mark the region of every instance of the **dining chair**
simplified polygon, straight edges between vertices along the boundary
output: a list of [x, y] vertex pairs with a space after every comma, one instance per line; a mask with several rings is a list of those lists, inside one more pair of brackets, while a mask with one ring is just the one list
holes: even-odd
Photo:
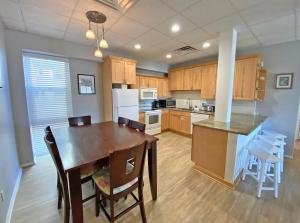
[[[64, 218], [64, 222], [67, 223], [69, 222], [69, 216], [70, 212], [68, 187], [67, 178], [67, 177], [64, 171], [61, 159], [58, 148], [57, 147], [56, 142], [51, 129], [49, 125], [45, 129], [45, 135], [44, 140], [55, 164], [58, 176], [57, 182], [58, 194], [58, 204], [57, 209], [61, 209], [62, 198], [63, 199], [64, 199], [65, 208], [64, 209], [65, 214]], [[94, 172], [94, 170], [90, 171], [91, 172], [86, 172], [86, 170], [82, 170], [84, 171], [81, 171], [81, 184], [83, 184], [92, 180], [92, 175]], [[82, 200], [85, 202], [95, 197], [95, 194], [94, 194]]]
[[129, 119], [122, 117], [118, 117], [118, 124], [124, 125], [128, 126], [129, 122]]
[[[109, 159], [109, 166], [107, 169], [103, 169], [94, 174], [93, 178], [96, 185], [96, 215], [98, 218], [101, 208], [104, 212], [104, 213], [111, 223], [114, 223], [116, 219], [120, 218], [122, 216], [138, 205], [140, 206], [140, 210], [143, 223], [147, 223], [146, 216], [144, 207], [143, 188], [143, 174], [146, 150], [146, 141], [141, 144], [127, 149], [116, 151], [110, 154]], [[131, 195], [134, 199], [135, 203], [120, 213], [116, 215], [114, 208], [114, 203], [127, 195]], [[105, 208], [106, 204], [106, 200], [110, 202], [110, 213], [109, 215]], [[138, 199], [133, 192], [136, 189], [138, 189]]]
[[82, 126], [87, 125], [91, 125], [91, 116], [89, 115], [85, 116], [73, 117], [68, 118], [69, 126], [72, 127]]
[[144, 133], [145, 131], [146, 125], [143, 123], [138, 122], [133, 120], [129, 120], [129, 124], [128, 124], [130, 128], [132, 128]]

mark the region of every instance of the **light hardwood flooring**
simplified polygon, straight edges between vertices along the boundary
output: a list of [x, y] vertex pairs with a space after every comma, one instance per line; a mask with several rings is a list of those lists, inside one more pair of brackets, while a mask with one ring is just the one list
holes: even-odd
[[[166, 132], [158, 136], [160, 140], [158, 144], [158, 199], [154, 203], [151, 198], [147, 169], [145, 167], [145, 185], [144, 189], [147, 220], [151, 223], [171, 223], [187, 222], [192, 223], [231, 222], [276, 222], [300, 222], [300, 151], [296, 150], [294, 160], [287, 159], [285, 163], [285, 170], [280, 188], [280, 197], [274, 200], [272, 192], [264, 192], [261, 199], [256, 198], [256, 184], [251, 178], [247, 178], [245, 182], [241, 182], [235, 191], [230, 190], [222, 185], [211, 180], [192, 169], [193, 165], [191, 161], [191, 139], [171, 132]], [[12, 223], [49, 223], [62, 222], [63, 212], [57, 210], [56, 174], [54, 166], [50, 157], [46, 156], [38, 160], [37, 165], [24, 170], [20, 187], [13, 211]], [[87, 223], [108, 222], [102, 212], [99, 218], [95, 218], [94, 199], [84, 205], [84, 218]], [[139, 208], [136, 208], [116, 222], [132, 223], [141, 222]], [[127, 206], [132, 200], [128, 198], [125, 202], [122, 198], [117, 205], [117, 209]], [[91, 192], [91, 185], [87, 184], [84, 188], [85, 193]]]

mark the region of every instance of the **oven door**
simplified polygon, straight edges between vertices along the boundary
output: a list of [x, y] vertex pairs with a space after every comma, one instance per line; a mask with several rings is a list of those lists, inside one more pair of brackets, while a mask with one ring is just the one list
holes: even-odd
[[146, 128], [150, 129], [153, 128], [160, 127], [161, 123], [161, 114], [159, 113], [153, 113], [149, 112], [151, 113], [146, 113], [146, 118], [145, 122], [146, 124]]

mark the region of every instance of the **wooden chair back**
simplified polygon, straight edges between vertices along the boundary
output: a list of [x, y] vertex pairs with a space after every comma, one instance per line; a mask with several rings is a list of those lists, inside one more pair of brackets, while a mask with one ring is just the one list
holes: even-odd
[[[113, 189], [119, 187], [128, 183], [138, 177], [140, 183], [142, 182], [144, 165], [146, 152], [146, 141], [141, 144], [127, 149], [113, 152], [109, 157], [110, 185], [111, 194], [113, 194]], [[132, 165], [133, 167], [131, 171], [127, 172], [127, 165]]]
[[130, 120], [126, 118], [122, 117], [118, 117], [118, 124], [123, 125], [124, 125], [128, 126]]
[[89, 114], [88, 116], [72, 117], [68, 118], [69, 126], [72, 127], [82, 126], [87, 125], [91, 125], [91, 117]]
[[137, 130], [144, 133], [145, 131], [146, 125], [142, 123], [132, 120], [130, 120], [129, 123], [129, 127]]
[[45, 135], [44, 140], [46, 144], [50, 154], [53, 160], [57, 170], [57, 172], [59, 176], [62, 188], [64, 195], [65, 200], [67, 201], [65, 205], [68, 205], [69, 197], [68, 190], [67, 177], [64, 171], [64, 170], [61, 158], [54, 138], [51, 130], [50, 126], [47, 126], [45, 130]]

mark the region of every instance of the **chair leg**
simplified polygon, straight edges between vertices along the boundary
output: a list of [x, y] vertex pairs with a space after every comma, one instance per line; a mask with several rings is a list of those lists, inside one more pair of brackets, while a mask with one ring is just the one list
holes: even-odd
[[139, 202], [141, 203], [139, 203], [141, 215], [143, 223], [147, 223], [147, 221], [145, 211], [144, 204], [143, 191], [143, 187], [141, 184], [138, 188]]
[[115, 222], [114, 211], [114, 201], [111, 197], [110, 202], [110, 214], [111, 212], [110, 219], [111, 217], [110, 222], [113, 223]]
[[275, 165], [274, 178], [274, 194], [275, 198], [278, 198], [278, 188], [279, 180], [278, 176], [280, 176], [280, 165], [281, 165], [278, 161]]
[[61, 208], [61, 207], [63, 196], [61, 187], [59, 185], [58, 190], [58, 202], [57, 209], [60, 210]]
[[57, 188], [59, 188], [60, 184], [60, 179], [58, 173], [57, 174]]
[[64, 201], [65, 206], [64, 209], [64, 223], [69, 223], [70, 219], [69, 221], [70, 217], [70, 207], [67, 201]]
[[96, 192], [95, 205], [96, 217], [98, 217], [100, 213], [100, 199], [101, 199], [99, 190], [96, 186], [95, 191]]
[[259, 182], [257, 190], [257, 197], [259, 197], [260, 199], [262, 190], [264, 178], [266, 170], [266, 163], [264, 162], [261, 163], [259, 178]]

